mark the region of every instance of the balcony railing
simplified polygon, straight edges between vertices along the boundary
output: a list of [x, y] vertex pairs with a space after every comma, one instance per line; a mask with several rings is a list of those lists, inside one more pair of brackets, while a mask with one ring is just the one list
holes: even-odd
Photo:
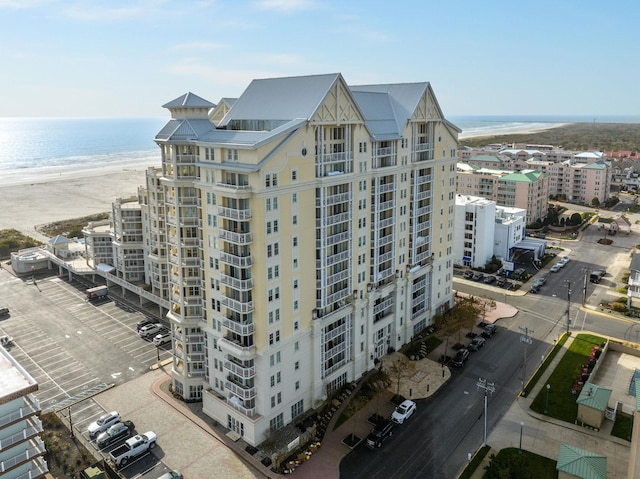
[[421, 152], [428, 151], [430, 148], [430, 143], [416, 143], [413, 148], [413, 152]]
[[40, 411], [40, 404], [38, 400], [32, 395], [30, 394], [24, 397], [25, 404], [17, 410], [11, 413], [4, 415], [0, 417], [0, 429], [8, 424], [15, 422], [23, 418], [34, 415]]
[[255, 366], [244, 366], [236, 363], [236, 362], [228, 360], [224, 360], [224, 368], [235, 375], [241, 378], [245, 379], [249, 379], [255, 376]]
[[248, 244], [252, 243], [252, 233], [249, 232], [245, 233], [240, 233], [224, 230], [220, 230], [219, 237], [223, 240], [232, 243], [241, 245]]
[[224, 285], [240, 291], [246, 291], [253, 288], [253, 279], [251, 278], [243, 280], [226, 275], [222, 274], [221, 277], [221, 283]]
[[33, 479], [42, 477], [49, 471], [48, 466], [45, 460], [41, 457], [36, 457], [32, 462], [32, 468], [28, 471], [20, 475], [15, 477], [15, 479]]
[[0, 440], [0, 451], [4, 451], [13, 445], [17, 443], [22, 442], [37, 436], [43, 431], [42, 425], [39, 419], [33, 418], [33, 426], [28, 427], [24, 429], [20, 432], [4, 438]]
[[46, 450], [45, 445], [41, 439], [37, 437], [30, 443], [31, 447], [1, 461], [0, 462], [0, 473], [3, 473], [34, 458], [45, 454]]
[[242, 256], [238, 256], [230, 253], [220, 253], [220, 261], [227, 264], [238, 267], [242, 268], [246, 268], [252, 266], [252, 259], [251, 255]]
[[340, 203], [349, 202], [352, 197], [351, 193], [338, 193], [340, 194], [329, 195], [323, 198], [316, 198], [316, 206], [319, 207], [325, 206], [329, 206]]
[[222, 305], [231, 310], [240, 313], [249, 313], [254, 311], [254, 305], [253, 301], [242, 302], [226, 297], [222, 297]]
[[244, 400], [249, 400], [255, 398], [257, 393], [255, 386], [251, 387], [246, 386], [237, 384], [230, 380], [225, 381], [225, 388], [240, 398]]
[[244, 323], [244, 324], [228, 319], [223, 319], [223, 326], [233, 332], [240, 335], [244, 336], [248, 336], [254, 333], [255, 328], [253, 323]]
[[254, 344], [249, 346], [243, 345], [238, 341], [231, 338], [223, 337], [218, 342], [219, 346], [230, 354], [238, 358], [243, 359], [253, 359], [256, 354], [256, 348]]
[[242, 221], [246, 221], [251, 219], [252, 215], [250, 209], [237, 209], [229, 208], [218, 206], [218, 215], [221, 217], [233, 220]]

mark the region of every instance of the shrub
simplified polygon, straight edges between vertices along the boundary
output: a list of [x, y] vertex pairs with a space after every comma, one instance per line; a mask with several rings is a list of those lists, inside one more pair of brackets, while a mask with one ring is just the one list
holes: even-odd
[[613, 311], [620, 312], [624, 312], [626, 309], [626, 304], [618, 302], [614, 302], [611, 304], [611, 308]]

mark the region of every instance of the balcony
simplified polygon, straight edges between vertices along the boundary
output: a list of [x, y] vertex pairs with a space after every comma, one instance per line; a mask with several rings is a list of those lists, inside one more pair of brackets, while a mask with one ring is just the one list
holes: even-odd
[[251, 255], [242, 256], [238, 256], [230, 253], [220, 253], [220, 261], [226, 264], [242, 268], [249, 268], [252, 264], [252, 259]]
[[323, 266], [321, 259], [316, 261], [316, 269], [322, 268], [326, 266], [331, 266], [340, 262], [348, 260], [351, 258], [351, 251], [346, 251], [333, 255], [327, 256]]
[[433, 175], [431, 174], [427, 174], [429, 175], [425, 175], [419, 176], [414, 178], [413, 183], [413, 184], [417, 185], [428, 184], [426, 183], [431, 183], [433, 179]]
[[252, 241], [252, 233], [249, 232], [245, 233], [241, 233], [224, 230], [219, 230], [219, 238], [227, 242], [240, 245], [250, 244]]
[[249, 379], [255, 377], [255, 366], [245, 366], [234, 361], [230, 360], [225, 360], [223, 365], [224, 369], [243, 379]]
[[244, 407], [243, 405], [239, 404], [239, 402], [231, 400], [231, 397], [227, 402], [227, 404], [231, 405], [233, 408], [239, 411], [243, 414], [248, 417], [253, 417], [256, 413], [256, 409], [255, 407], [249, 408]]
[[218, 216], [228, 219], [238, 221], [247, 221], [251, 219], [252, 215], [250, 209], [235, 209], [218, 206]]
[[415, 153], [422, 152], [430, 150], [430, 143], [415, 143], [412, 150]]
[[393, 183], [387, 183], [383, 184], [376, 184], [375, 187], [375, 192], [376, 194], [380, 194], [393, 191], [395, 190], [395, 184]]
[[24, 397], [25, 402], [24, 406], [19, 408], [18, 410], [0, 417], [0, 428], [3, 428], [7, 425], [13, 423], [22, 419], [26, 417], [34, 415], [40, 411], [40, 404], [38, 400], [31, 394]]
[[350, 202], [352, 198], [351, 193], [338, 193], [340, 194], [329, 195], [323, 198], [316, 198], [316, 207], [330, 206], [341, 203]]
[[198, 159], [198, 155], [182, 154], [179, 154], [175, 155], [175, 163], [178, 164], [195, 164]]
[[49, 470], [46, 461], [41, 457], [36, 457], [31, 464], [32, 468], [28, 471], [16, 477], [15, 479], [34, 479], [43, 477]]
[[[349, 278], [351, 273], [349, 269], [345, 269], [345, 270], [326, 277], [326, 286], [330, 286], [341, 281], [345, 280]], [[323, 284], [322, 280], [316, 280], [316, 288], [322, 288]]]
[[350, 219], [350, 213], [348, 212], [327, 216], [323, 218], [316, 220], [316, 225], [318, 228], [331, 226], [339, 223], [348, 222]]
[[420, 191], [414, 194], [413, 196], [414, 202], [424, 200], [432, 197], [431, 190], [423, 190], [425, 191]]
[[256, 397], [257, 393], [255, 386], [251, 387], [239, 384], [233, 381], [232, 381], [229, 376], [225, 382], [225, 388], [243, 400], [250, 400]]
[[0, 440], [0, 451], [6, 451], [10, 447], [17, 443], [24, 442], [35, 437], [39, 436], [43, 431], [42, 424], [38, 418], [30, 418], [27, 423], [31, 425], [20, 432], [4, 438]]
[[339, 152], [335, 153], [330, 153], [320, 154], [316, 155], [316, 164], [321, 163], [319, 164], [328, 163], [335, 163], [349, 161], [351, 160], [350, 152]]
[[255, 328], [253, 323], [240, 323], [230, 319], [223, 319], [223, 326], [233, 332], [242, 336], [248, 336], [254, 333]]
[[222, 297], [222, 305], [231, 310], [238, 313], [244, 314], [249, 313], [254, 311], [254, 305], [253, 301], [242, 302], [237, 300], [226, 297]]
[[236, 357], [243, 360], [254, 359], [256, 355], [256, 349], [255, 345], [246, 346], [241, 344], [240, 341], [231, 338], [224, 337], [218, 340], [218, 344], [223, 351]]
[[45, 454], [46, 450], [45, 445], [39, 437], [37, 437], [32, 441], [30, 441], [30, 447], [12, 456], [6, 458], [0, 462], [0, 472], [4, 473], [37, 457]]
[[224, 285], [239, 291], [245, 291], [249, 290], [253, 288], [253, 279], [251, 278], [243, 280], [226, 275], [222, 274], [221, 277], [221, 283]]

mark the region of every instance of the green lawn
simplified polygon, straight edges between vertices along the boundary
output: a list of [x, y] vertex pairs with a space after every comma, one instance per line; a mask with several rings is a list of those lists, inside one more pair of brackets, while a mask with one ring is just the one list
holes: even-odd
[[[606, 339], [594, 335], [578, 334], [569, 348], [547, 381], [550, 386], [548, 397], [548, 415], [566, 422], [574, 422], [577, 415], [577, 406], [576, 402], [577, 396], [573, 395], [571, 389], [580, 371], [581, 366], [589, 356], [593, 346], [602, 344]], [[539, 413], [544, 413], [547, 397], [547, 390], [544, 386], [532, 402], [531, 409]]]
[[470, 479], [490, 449], [489, 445], [479, 448], [474, 456], [467, 466], [463, 471], [458, 477], [458, 479]]
[[504, 448], [496, 455], [491, 455], [491, 461], [486, 470], [483, 479], [501, 479], [506, 478], [529, 479], [554, 479], [558, 477], [558, 473], [556, 469], [556, 461], [530, 452], [525, 450], [520, 451], [518, 448]]
[[611, 434], [622, 439], [630, 441], [631, 436], [631, 432], [633, 425], [633, 417], [627, 414], [619, 413], [616, 416], [616, 418]]
[[569, 336], [563, 334], [560, 339], [556, 343], [550, 353], [548, 354], [543, 363], [528, 382], [525, 387], [525, 396], [528, 396], [531, 391], [535, 386], [540, 378], [545, 372], [550, 364], [558, 353], [561, 351]]

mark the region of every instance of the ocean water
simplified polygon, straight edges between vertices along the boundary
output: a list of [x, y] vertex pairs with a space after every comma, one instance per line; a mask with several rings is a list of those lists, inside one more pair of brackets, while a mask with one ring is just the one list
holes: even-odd
[[[168, 120], [169, 116], [154, 118], [0, 118], [0, 175], [12, 173], [32, 173], [35, 177], [40, 172], [56, 170], [74, 170], [113, 166], [121, 167], [160, 164], [159, 150], [153, 139]], [[497, 133], [520, 132], [575, 122], [640, 123], [640, 116], [475, 116], [451, 116], [446, 118], [464, 131], [459, 137], [480, 136]]]
[[33, 169], [56, 167], [71, 167], [82, 169], [113, 164], [125, 166], [129, 163], [160, 162], [160, 154], [158, 146], [153, 141], [156, 134], [168, 122], [168, 118], [0, 118], [0, 170]]

